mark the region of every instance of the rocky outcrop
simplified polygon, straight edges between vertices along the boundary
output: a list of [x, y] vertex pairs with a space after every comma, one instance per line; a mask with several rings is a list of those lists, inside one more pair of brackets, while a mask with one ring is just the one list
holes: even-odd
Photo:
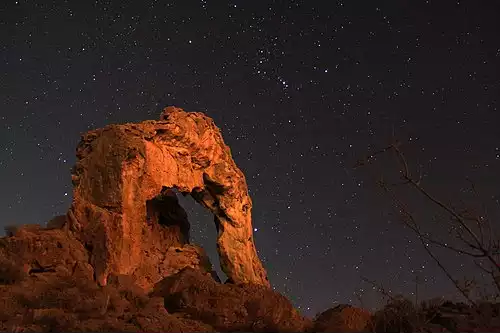
[[211, 119], [200, 113], [188, 113], [179, 108], [171, 107], [165, 109], [159, 121], [146, 121], [135, 124], [112, 125], [84, 134], [77, 150], [77, 161], [72, 176], [74, 187], [72, 205], [67, 215], [68, 227], [85, 245], [90, 254], [90, 263], [95, 268], [96, 281], [105, 286], [110, 273], [132, 275], [146, 289], [150, 288], [170, 270], [164, 253], [171, 247], [180, 248], [189, 242], [189, 224], [184, 223], [182, 219], [168, 219], [169, 214], [183, 215], [168, 189], [176, 189], [184, 195], [189, 195], [212, 212], [218, 232], [217, 245], [222, 269], [231, 281], [238, 283], [250, 283], [269, 286], [266, 273], [259, 259], [254, 245], [251, 218], [252, 203], [248, 193], [245, 177], [233, 161], [229, 148], [225, 145], [219, 130]]
[[484, 303], [475, 308], [463, 304], [447, 302], [415, 309], [408, 300], [388, 303], [385, 308], [371, 315], [365, 310], [346, 305], [341, 305], [323, 312], [313, 321], [301, 316], [285, 297], [264, 286], [252, 284], [222, 284], [215, 281], [205, 270], [198, 267], [204, 263], [196, 259], [200, 255], [199, 248], [192, 245], [168, 249], [166, 256], [171, 259], [172, 270], [167, 277], [156, 283], [149, 293], [136, 284], [137, 280], [133, 275], [109, 274], [107, 286], [99, 286], [93, 278], [93, 267], [88, 263], [89, 257], [85, 248], [72, 234], [69, 230], [28, 225], [10, 229], [11, 235], [0, 239], [0, 332], [257, 332], [500, 332], [500, 304]]
[[[0, 332], [97, 332], [101, 331], [114, 332], [214, 332], [213, 328], [202, 321], [168, 313], [165, 308], [163, 298], [148, 296], [143, 289], [136, 285], [134, 277], [121, 275], [110, 274], [108, 286], [102, 287], [97, 285], [93, 278], [93, 267], [88, 263], [89, 258], [82, 244], [66, 230], [52, 228], [50, 230], [32, 225], [19, 227], [7, 237], [0, 238]], [[183, 248], [183, 251], [195, 251], [189, 248]]]
[[166, 310], [170, 313], [187, 315], [192, 318], [202, 318], [203, 322], [220, 332], [303, 332], [309, 330], [312, 326], [312, 322], [300, 315], [298, 311], [294, 308], [288, 299], [269, 288], [253, 284], [242, 285], [224, 284], [217, 283], [207, 275], [201, 274], [199, 270], [185, 268], [177, 274], [166, 278], [156, 285], [150, 296], [163, 297]]
[[372, 332], [371, 314], [366, 310], [348, 305], [342, 304], [329, 309], [323, 312], [317, 316], [314, 322], [314, 327], [313, 332]]
[[372, 315], [365, 310], [346, 305], [341, 305], [323, 312], [313, 321], [301, 316], [285, 297], [264, 286], [252, 284], [222, 284], [215, 281], [201, 266], [209, 264], [196, 258], [203, 257], [200, 249], [193, 245], [169, 249], [165, 255], [171, 260], [172, 270], [148, 292], [138, 285], [136, 276], [110, 273], [106, 286], [100, 286], [96, 283], [87, 251], [69, 230], [28, 225], [10, 229], [10, 236], [0, 238], [0, 332], [233, 332], [237, 331], [252, 332], [499, 332], [500, 322], [500, 304], [484, 303], [475, 308], [464, 304], [447, 302], [417, 309], [407, 300], [394, 301]]
[[45, 230], [39, 225], [24, 225], [16, 228], [8, 227], [6, 229], [8, 237], [0, 238], [0, 274], [4, 284], [10, 284], [29, 276], [41, 279], [68, 277], [82, 278], [81, 277], [92, 279], [93, 275], [93, 269], [89, 262], [88, 253], [80, 242], [65, 231], [56, 229], [50, 230]]
[[219, 284], [201, 269], [189, 267], [190, 263], [181, 262], [196, 256], [197, 250], [189, 245], [179, 249], [192, 254], [184, 254], [175, 249], [166, 255], [183, 268], [156, 284], [152, 292], [148, 293], [136, 283], [136, 279], [133, 275], [109, 274], [107, 286], [99, 286], [93, 278], [93, 267], [87, 263], [89, 259], [86, 249], [66, 230], [29, 227], [19, 227], [11, 236], [0, 238], [0, 332], [229, 332], [243, 330], [251, 332], [300, 332], [310, 327], [310, 321], [300, 316], [285, 297], [264, 286], [249, 284]]

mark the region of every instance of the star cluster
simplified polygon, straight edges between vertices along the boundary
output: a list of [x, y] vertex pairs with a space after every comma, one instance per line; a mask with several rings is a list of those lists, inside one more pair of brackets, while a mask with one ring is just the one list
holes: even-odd
[[[173, 105], [192, 111], [203, 111], [215, 120], [232, 152], [233, 157], [246, 176], [254, 204], [253, 219], [256, 244], [274, 288], [288, 296], [305, 314], [312, 315], [337, 303], [356, 303], [361, 292], [368, 306], [380, 306], [380, 296], [360, 280], [362, 276], [378, 281], [393, 292], [414, 295], [416, 274], [422, 282], [421, 297], [452, 296], [457, 293], [407, 230], [390, 214], [391, 206], [367, 171], [353, 168], [356, 160], [387, 144], [394, 134], [404, 141], [409, 153], [425, 170], [424, 184], [447, 200], [460, 200], [469, 179], [473, 179], [486, 200], [499, 204], [500, 146], [498, 98], [500, 91], [500, 32], [499, 9], [495, 1], [229, 1], [5, 1], [0, 4], [0, 210], [3, 224], [43, 223], [67, 210], [71, 201], [70, 169], [75, 161], [74, 150], [82, 132], [108, 124], [156, 119], [164, 106]], [[210, 215], [186, 198], [195, 242], [203, 243], [215, 262], [215, 229]], [[464, 275], [465, 265], [458, 256], [442, 253], [454, 274]], [[419, 211], [426, 212], [426, 202], [408, 195]]]

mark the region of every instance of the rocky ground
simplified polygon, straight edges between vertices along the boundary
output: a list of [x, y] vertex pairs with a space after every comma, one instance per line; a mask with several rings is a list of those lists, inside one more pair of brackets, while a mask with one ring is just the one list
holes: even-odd
[[371, 314], [365, 310], [347, 305], [342, 305], [324, 311], [313, 320], [304, 317], [295, 309], [287, 298], [265, 286], [254, 284], [219, 283], [205, 266], [184, 268], [156, 283], [152, 290], [146, 291], [135, 283], [132, 276], [111, 274], [105, 287], [95, 282], [93, 267], [89, 263], [89, 254], [83, 245], [65, 228], [43, 228], [35, 226], [25, 226], [14, 230], [10, 229], [10, 235], [0, 239], [0, 331], [13, 332], [233, 332], [500, 332], [500, 305], [484, 303], [477, 310], [463, 304], [447, 302], [426, 307], [425, 311], [417, 312], [408, 301], [392, 302], [382, 311]]
[[100, 286], [95, 282], [93, 268], [88, 262], [89, 256], [84, 246], [66, 229], [49, 229], [26, 226], [10, 232], [10, 236], [0, 239], [0, 330], [12, 332], [30, 331], [35, 332], [73, 331], [84, 332], [101, 331], [114, 332], [230, 332], [235, 331], [258, 332], [303, 332], [312, 329], [314, 322], [300, 315], [285, 297], [262, 285], [252, 284], [235, 285], [230, 283], [224, 284], [217, 282], [207, 270], [187, 267], [157, 283], [151, 291], [147, 292], [135, 284], [131, 276], [121, 275], [110, 275], [107, 286]]

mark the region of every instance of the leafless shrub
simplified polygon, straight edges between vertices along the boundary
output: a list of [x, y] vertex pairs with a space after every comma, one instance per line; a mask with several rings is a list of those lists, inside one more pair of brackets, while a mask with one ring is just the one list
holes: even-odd
[[[359, 161], [355, 167], [369, 164], [378, 157], [384, 154], [393, 153], [399, 164], [399, 181], [389, 181], [381, 175], [376, 183], [391, 200], [394, 208], [404, 226], [413, 232], [423, 249], [436, 264], [469, 304], [475, 305], [477, 300], [474, 299], [472, 291], [478, 293], [481, 288], [481, 298], [492, 301], [500, 298], [500, 238], [491, 221], [485, 207], [475, 208], [462, 202], [456, 205], [449, 204], [435, 196], [423, 186], [423, 179], [421, 170], [414, 175], [406, 158], [401, 149], [401, 142], [395, 142]], [[433, 220], [446, 231], [445, 236], [441, 238], [425, 230], [423, 221], [419, 220], [409, 207], [408, 203], [403, 200], [397, 191], [400, 187], [405, 187], [422, 196], [432, 209], [439, 211]], [[488, 281], [481, 283], [473, 279], [460, 279], [452, 275], [450, 271], [445, 265], [444, 261], [439, 258], [436, 251], [437, 248], [448, 250], [466, 259], [472, 260], [478, 272], [487, 277]], [[479, 199], [479, 194], [471, 181], [469, 190]]]

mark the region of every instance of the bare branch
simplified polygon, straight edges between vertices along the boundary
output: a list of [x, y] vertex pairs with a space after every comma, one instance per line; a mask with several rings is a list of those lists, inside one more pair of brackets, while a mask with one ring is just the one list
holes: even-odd
[[361, 276], [361, 279], [366, 282], [368, 283], [375, 289], [383, 295], [389, 298], [390, 300], [394, 301], [397, 299], [393, 296], [388, 292], [387, 292], [383, 286], [378, 284], [374, 281], [370, 280], [367, 278], [363, 276]]
[[405, 158], [402, 152], [400, 151], [399, 146], [392, 145], [395, 151], [403, 166], [403, 176], [413, 188], [423, 195], [433, 203], [447, 212], [454, 218], [473, 240], [473, 244], [462, 237], [460, 238], [464, 241], [470, 246], [481, 251], [489, 261], [495, 265], [500, 272], [500, 266], [485, 246], [481, 242], [478, 236], [474, 232], [467, 224], [463, 217], [448, 205], [439, 200], [432, 195], [421, 186], [414, 181], [410, 176], [407, 163]]
[[[421, 168], [418, 168], [418, 178], [413, 178], [409, 165], [401, 149], [401, 142], [394, 140], [392, 144], [372, 154], [356, 165], [367, 165], [379, 155], [390, 151], [394, 152], [399, 165], [400, 182], [387, 182], [381, 177], [377, 183], [382, 190], [390, 196], [403, 224], [414, 233], [427, 253], [470, 304], [475, 304], [463, 287], [453, 277], [433, 251], [430, 245], [450, 250], [460, 255], [470, 257], [485, 272], [489, 275], [500, 293], [500, 239], [493, 236], [493, 230], [485, 204], [480, 209], [484, 213], [478, 213], [476, 209], [467, 208], [465, 204], [455, 207], [442, 201], [433, 195], [422, 186], [423, 173]], [[438, 239], [423, 231], [408, 207], [397, 195], [393, 188], [402, 185], [406, 185], [415, 190], [449, 217], [444, 219], [450, 226], [449, 235], [454, 237], [460, 244], [455, 246], [453, 242], [446, 242]], [[471, 191], [478, 198], [477, 190], [471, 181]], [[484, 266], [485, 262], [489, 263], [491, 270]]]
[[426, 252], [434, 261], [447, 277], [454, 285], [458, 291], [462, 294], [467, 301], [472, 304], [476, 304], [474, 302], [464, 290], [462, 289], [457, 280], [455, 280], [449, 272], [444, 266], [439, 259], [431, 250], [428, 245], [421, 236], [421, 232], [412, 215], [404, 208], [404, 204], [399, 200], [389, 188], [385, 187], [384, 190], [392, 195], [393, 200], [397, 206], [403, 213], [412, 223], [415, 228], [411, 230], [417, 230], [416, 234], [423, 247]]

